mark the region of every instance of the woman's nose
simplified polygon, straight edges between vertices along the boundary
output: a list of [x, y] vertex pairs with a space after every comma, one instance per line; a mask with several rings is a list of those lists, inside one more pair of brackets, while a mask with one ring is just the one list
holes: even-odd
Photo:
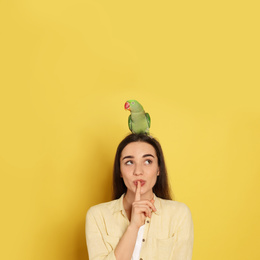
[[143, 171], [141, 165], [136, 164], [134, 171], [134, 175], [142, 175], [143, 173]]

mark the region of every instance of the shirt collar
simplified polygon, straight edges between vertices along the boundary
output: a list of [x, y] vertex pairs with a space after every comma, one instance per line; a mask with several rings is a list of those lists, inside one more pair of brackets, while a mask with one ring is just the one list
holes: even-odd
[[125, 194], [126, 193], [122, 194], [120, 198], [115, 201], [115, 204], [113, 210], [113, 214], [117, 212], [123, 211], [121, 212], [124, 212], [125, 211], [123, 205], [123, 199]]
[[154, 194], [154, 201], [155, 199], [154, 205], [157, 210], [154, 212], [156, 215], [160, 215], [161, 209], [161, 204], [158, 197]]
[[[127, 215], [125, 214], [125, 210], [123, 204], [123, 199], [125, 195], [125, 194], [126, 193], [122, 194], [120, 198], [116, 200], [113, 211], [113, 214], [117, 212], [120, 212], [121, 211], [123, 215]], [[161, 207], [161, 205], [158, 197], [154, 194], [154, 201], [155, 199], [154, 205], [157, 210], [158, 211], [154, 212], [156, 215], [160, 215]]]

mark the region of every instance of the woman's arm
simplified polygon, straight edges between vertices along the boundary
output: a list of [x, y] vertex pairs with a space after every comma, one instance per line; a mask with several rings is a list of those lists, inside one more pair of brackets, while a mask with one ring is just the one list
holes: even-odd
[[[88, 250], [89, 260], [130, 260], [134, 249], [137, 236], [139, 228], [135, 228], [133, 225], [129, 225], [121, 238], [118, 243], [115, 249], [110, 251], [109, 250], [106, 245], [104, 238], [102, 234], [103, 233], [100, 229], [100, 224], [98, 224], [95, 217], [98, 213], [94, 209], [90, 209], [87, 214], [86, 219], [86, 238], [87, 246]], [[116, 241], [113, 242], [116, 243]]]
[[134, 203], [132, 205], [131, 221], [125, 232], [119, 241], [115, 249], [109, 252], [106, 246], [103, 238], [98, 225], [95, 218], [96, 212], [90, 209], [87, 214], [86, 219], [86, 238], [89, 256], [89, 260], [131, 260], [135, 245], [139, 227], [143, 225], [146, 217], [151, 217], [151, 212], [156, 210], [152, 202], [148, 200], [140, 200], [140, 185], [138, 184]]
[[188, 207], [184, 204], [183, 205], [183, 215], [182, 220], [179, 226], [177, 234], [177, 239], [173, 253], [172, 260], [191, 260], [192, 258], [193, 243], [194, 237], [193, 223], [191, 213]]
[[97, 223], [97, 220], [95, 216], [100, 213], [95, 208], [90, 208], [86, 216], [86, 227], [85, 225], [87, 247], [88, 249], [89, 260], [116, 260], [114, 253], [114, 251], [108, 252], [108, 250], [104, 241], [101, 230], [100, 229], [100, 224]]
[[129, 225], [124, 233], [115, 249], [115, 256], [117, 260], [131, 260], [132, 255], [134, 250], [135, 245], [138, 232], [139, 229], [133, 226]]
[[117, 260], [131, 260], [131, 259], [134, 249], [137, 237], [139, 228], [144, 224], [146, 217], [150, 217], [151, 218], [152, 211], [156, 211], [156, 210], [152, 202], [148, 200], [140, 200], [141, 196], [141, 184], [138, 180], [138, 182], [136, 190], [134, 203], [132, 204], [131, 219], [130, 223], [126, 231], [122, 237], [121, 238], [115, 250], [115, 255]]

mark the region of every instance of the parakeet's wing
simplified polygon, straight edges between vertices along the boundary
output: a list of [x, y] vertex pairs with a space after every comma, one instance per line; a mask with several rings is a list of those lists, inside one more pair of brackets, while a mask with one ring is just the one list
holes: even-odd
[[149, 113], [145, 113], [147, 122], [150, 129], [151, 122], [151, 119]]
[[131, 115], [129, 115], [128, 120], [128, 125], [131, 132], [132, 132], [132, 124]]

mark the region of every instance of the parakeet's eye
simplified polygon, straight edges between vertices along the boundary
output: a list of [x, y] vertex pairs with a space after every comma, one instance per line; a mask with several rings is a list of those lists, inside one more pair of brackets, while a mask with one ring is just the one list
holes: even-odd
[[135, 104], [135, 102], [131, 102], [131, 104]]

